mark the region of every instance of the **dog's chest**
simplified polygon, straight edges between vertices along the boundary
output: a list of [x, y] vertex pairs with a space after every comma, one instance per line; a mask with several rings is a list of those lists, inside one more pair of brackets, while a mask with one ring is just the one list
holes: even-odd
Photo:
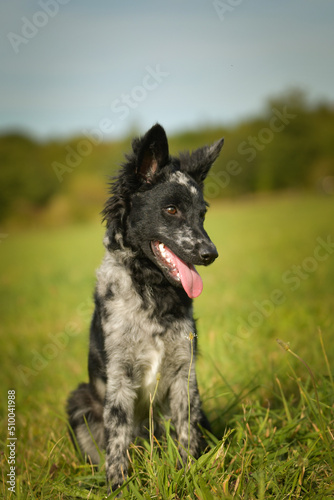
[[[162, 372], [165, 359], [169, 356], [168, 347], [165, 342], [164, 337], [169, 332], [164, 332], [164, 327], [157, 321], [149, 317], [147, 310], [138, 307], [131, 316], [127, 315], [123, 317], [122, 324], [126, 326], [123, 331], [117, 328], [107, 340], [106, 344], [109, 348], [109, 353], [118, 358], [122, 355], [122, 359], [118, 360], [132, 367], [134, 385], [137, 386], [145, 395], [153, 394], [155, 387]], [[120, 309], [116, 307], [114, 311], [120, 313]], [[118, 314], [116, 319], [120, 320], [120, 314]], [[118, 322], [114, 321], [114, 325]], [[162, 333], [163, 337], [159, 337]]]
[[153, 296], [148, 300], [144, 301], [142, 296], [134, 288], [129, 272], [124, 266], [117, 265], [113, 255], [107, 255], [98, 273], [98, 293], [103, 299], [103, 305], [102, 324], [104, 333], [105, 347], [108, 361], [107, 372], [115, 380], [130, 367], [134, 386], [146, 397], [153, 393], [156, 386], [159, 386], [158, 392], [163, 393], [167, 391], [170, 384], [172, 375], [184, 361], [188, 362], [189, 350], [185, 337], [194, 328], [191, 309], [183, 318], [178, 317], [168, 321], [162, 321], [161, 314], [158, 314]]

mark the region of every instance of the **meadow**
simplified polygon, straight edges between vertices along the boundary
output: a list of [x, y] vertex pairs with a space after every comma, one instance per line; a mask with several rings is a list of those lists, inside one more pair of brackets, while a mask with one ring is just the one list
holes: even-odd
[[[127, 488], [123, 489], [124, 498], [149, 499], [325, 499], [334, 497], [334, 387], [333, 383], [334, 343], [334, 208], [333, 197], [307, 194], [286, 193], [277, 195], [250, 197], [233, 201], [212, 200], [205, 227], [219, 250], [219, 258], [211, 267], [199, 269], [204, 283], [203, 294], [193, 303], [197, 319], [199, 352], [197, 364], [198, 379], [204, 407], [212, 424], [213, 434], [208, 436], [208, 452], [185, 469], [176, 470], [178, 451], [170, 436], [167, 421], [165, 441], [135, 442], [130, 451], [132, 469]], [[87, 380], [88, 329], [93, 306], [92, 296], [97, 268], [104, 252], [102, 244], [103, 229], [97, 220], [86, 224], [74, 224], [57, 228], [12, 232], [2, 236], [0, 245], [1, 263], [1, 344], [0, 355], [1, 377], [1, 474], [0, 497], [15, 498], [7, 482], [10, 470], [8, 438], [8, 391], [15, 391], [15, 494], [18, 499], [37, 499], [106, 498], [104, 470], [96, 471], [81, 462], [74, 451], [67, 431], [64, 408], [67, 395], [79, 382]]]

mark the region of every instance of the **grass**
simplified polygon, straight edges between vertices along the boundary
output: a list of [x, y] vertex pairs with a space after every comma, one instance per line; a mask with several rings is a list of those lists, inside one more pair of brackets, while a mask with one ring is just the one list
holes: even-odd
[[[158, 443], [152, 434], [150, 442], [135, 442], [130, 451], [132, 472], [123, 497], [135, 499], [210, 499], [215, 498], [266, 499], [325, 499], [334, 497], [333, 453], [334, 391], [332, 369], [334, 350], [332, 339], [334, 331], [333, 313], [334, 253], [330, 246], [318, 248], [321, 241], [334, 240], [332, 199], [306, 195], [284, 195], [277, 197], [250, 199], [237, 202], [213, 202], [205, 226], [217, 246], [221, 258], [212, 266], [200, 270], [204, 283], [204, 292], [194, 303], [198, 324], [200, 354], [197, 361], [197, 371], [204, 407], [212, 423], [215, 436], [208, 435], [209, 452], [191, 464], [187, 470], [177, 470], [178, 449], [169, 432], [170, 423], [166, 421], [166, 438]], [[16, 498], [62, 499], [81, 498], [100, 499], [106, 496], [104, 470], [96, 471], [81, 463], [73, 450], [66, 428], [64, 406], [68, 392], [87, 377], [86, 363], [94, 274], [103, 254], [102, 239], [103, 229], [97, 224], [9, 234], [0, 244], [1, 264], [1, 353], [1, 461], [2, 481], [0, 491], [5, 498], [13, 497], [6, 483], [9, 470], [7, 440], [7, 390], [16, 390]], [[282, 338], [283, 349], [275, 341]]]

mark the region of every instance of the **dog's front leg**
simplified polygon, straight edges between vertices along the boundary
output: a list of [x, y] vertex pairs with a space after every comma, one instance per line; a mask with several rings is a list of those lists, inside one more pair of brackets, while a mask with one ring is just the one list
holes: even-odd
[[170, 400], [172, 416], [172, 420], [175, 426], [180, 445], [180, 454], [184, 464], [187, 463], [188, 454], [197, 458], [200, 450], [202, 435], [198, 424], [201, 422], [202, 416], [201, 406], [196, 377], [195, 370], [191, 369], [190, 378], [187, 370], [184, 366], [179, 372], [177, 377], [171, 386], [170, 395]]
[[108, 487], [108, 491], [117, 489], [123, 483], [127, 476], [128, 468], [128, 464], [127, 451], [132, 437], [134, 405], [136, 394], [130, 379], [120, 370], [113, 370], [113, 373], [109, 374], [104, 409], [104, 420], [106, 443], [106, 475]]

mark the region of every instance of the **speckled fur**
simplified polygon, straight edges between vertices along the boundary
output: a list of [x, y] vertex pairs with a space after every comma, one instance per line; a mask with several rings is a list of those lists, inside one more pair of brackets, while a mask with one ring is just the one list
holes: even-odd
[[[95, 464], [99, 464], [100, 454], [97, 448], [106, 450], [106, 474], [108, 484], [114, 489], [121, 485], [127, 475], [128, 467], [127, 451], [130, 443], [135, 437], [144, 435], [148, 425], [150, 399], [159, 379], [154, 404], [154, 417], [160, 412], [174, 423], [182, 459], [186, 460], [188, 452], [196, 458], [201, 450], [202, 438], [199, 424], [208, 428], [208, 423], [201, 407], [195, 372], [196, 344], [196, 326], [193, 318], [192, 301], [179, 283], [175, 283], [157, 261], [150, 247], [150, 241], [162, 241], [185, 262], [198, 265], [211, 263], [218, 254], [203, 227], [203, 214], [207, 210], [202, 191], [204, 179], [223, 145], [223, 141], [174, 158], [169, 156], [167, 138], [161, 126], [156, 124], [144, 137], [133, 141], [133, 150], [111, 187], [111, 197], [107, 202], [103, 213], [107, 228], [104, 242], [106, 253], [98, 272], [95, 294], [95, 309], [91, 325], [88, 367], [90, 383], [82, 384], [69, 396], [67, 407], [70, 423], [82, 454]], [[188, 378], [190, 365], [190, 441], [188, 434]], [[170, 205], [177, 207], [178, 217], [167, 215], [165, 208]], [[190, 333], [194, 335], [194, 358], [191, 365], [191, 350]], [[156, 421], [155, 434], [160, 431]]]

